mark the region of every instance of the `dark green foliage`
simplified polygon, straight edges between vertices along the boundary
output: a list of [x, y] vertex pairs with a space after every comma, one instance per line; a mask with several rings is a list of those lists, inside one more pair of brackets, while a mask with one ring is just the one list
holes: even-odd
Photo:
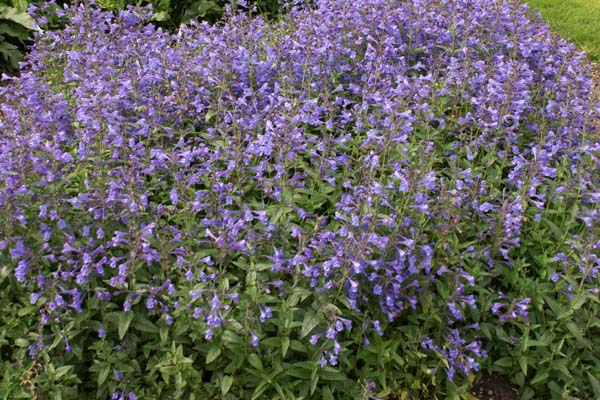
[[[177, 29], [181, 23], [188, 23], [193, 20], [203, 20], [211, 22], [215, 22], [222, 17], [227, 6], [235, 2], [227, 0], [135, 0], [98, 0], [98, 4], [107, 9], [117, 10], [126, 8], [129, 5], [151, 5], [155, 11], [153, 20], [161, 26], [171, 29]], [[280, 8], [277, 0], [249, 0], [245, 8], [253, 9], [255, 6], [255, 12], [265, 15], [271, 16], [279, 12]]]
[[31, 34], [35, 28], [35, 22], [26, 12], [28, 4], [27, 0], [0, 0], [0, 73], [13, 73], [17, 71], [19, 67], [18, 63], [23, 59], [23, 54], [26, 49], [27, 43]]

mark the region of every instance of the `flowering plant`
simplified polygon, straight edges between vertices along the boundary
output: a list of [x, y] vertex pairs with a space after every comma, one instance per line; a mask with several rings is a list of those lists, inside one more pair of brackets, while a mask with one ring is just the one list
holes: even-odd
[[[315, 8], [296, 6], [276, 22], [232, 14], [224, 25], [190, 24], [174, 35], [149, 25], [151, 10], [130, 8], [115, 15], [85, 4], [64, 10], [71, 23], [62, 31], [38, 33], [26, 71], [1, 91], [8, 101], [0, 107], [0, 261], [22, 287], [40, 318], [26, 339], [29, 354], [50, 378], [39, 384], [42, 392], [58, 379], [47, 365], [64, 364], [59, 378], [70, 377], [64, 389], [115, 398], [262, 398], [360, 398], [427, 395], [449, 398], [464, 394], [481, 368], [516, 374], [516, 382], [533, 392], [587, 396], [598, 392], [598, 350], [579, 356], [576, 365], [584, 374], [573, 378], [561, 352], [532, 351], [557, 341], [548, 329], [573, 331], [564, 348], [596, 348], [594, 338], [579, 340], [598, 328], [598, 286], [600, 147], [588, 122], [596, 113], [586, 100], [591, 87], [582, 53], [548, 33], [547, 27], [514, 1], [452, 0], [369, 1], [320, 0]], [[566, 311], [576, 322], [564, 321]]]

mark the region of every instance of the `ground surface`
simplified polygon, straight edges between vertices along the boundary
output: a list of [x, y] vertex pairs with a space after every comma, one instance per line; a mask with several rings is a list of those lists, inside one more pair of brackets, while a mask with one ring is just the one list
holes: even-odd
[[471, 391], [476, 398], [480, 400], [519, 400], [519, 388], [511, 383], [507, 378], [497, 375], [490, 375], [482, 378], [482, 379]]
[[524, 0], [527, 4], [541, 13], [544, 19], [552, 28], [556, 32], [562, 36], [569, 39], [581, 49], [587, 53], [592, 61], [600, 62], [600, 0]]
[[[594, 84], [594, 88], [592, 92], [591, 101], [596, 103], [600, 102], [600, 63], [595, 63], [592, 67], [592, 77]], [[600, 117], [593, 122], [597, 129], [598, 135], [600, 138]], [[599, 22], [599, 28], [600, 26], [600, 20]]]

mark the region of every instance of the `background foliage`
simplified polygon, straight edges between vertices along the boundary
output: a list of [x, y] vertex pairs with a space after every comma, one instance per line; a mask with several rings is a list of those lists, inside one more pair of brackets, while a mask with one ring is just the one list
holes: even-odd
[[13, 73], [17, 71], [19, 67], [18, 63], [23, 59], [23, 55], [29, 42], [32, 32], [36, 27], [33, 18], [27, 14], [27, 10], [28, 4], [27, 0], [0, 0], [0, 73]]
[[238, 1], [234, 2], [227, 0], [180, 0], [182, 1], [160, 0], [143, 1], [137, 0], [99, 0], [98, 3], [104, 8], [116, 10], [123, 9], [128, 5], [152, 5], [155, 12], [153, 20], [161, 26], [171, 29], [177, 29], [181, 23], [188, 23], [193, 20], [205, 20], [210, 22], [214, 22], [223, 16], [226, 6], [237, 5], [243, 8], [265, 16], [273, 16], [279, 12], [280, 6], [278, 0], [260, 0]]
[[[19, 68], [18, 62], [22, 61], [34, 31], [38, 28], [33, 19], [27, 12], [29, 4], [38, 5], [44, 2], [37, 0], [0, 0], [0, 73], [15, 74]], [[222, 17], [227, 6], [233, 3], [229, 0], [98, 0], [97, 4], [106, 9], [117, 11], [125, 8], [130, 5], [152, 5], [154, 10], [153, 23], [170, 30], [177, 30], [181, 23], [188, 23], [193, 20], [203, 20], [211, 22], [215, 22]], [[280, 12], [281, 8], [278, 0], [250, 0], [235, 3], [264, 16], [273, 16]], [[43, 28], [47, 29], [57, 28], [61, 26], [56, 19], [51, 19]], [[79, 3], [83, 1], [59, 0], [55, 3], [59, 5]]]

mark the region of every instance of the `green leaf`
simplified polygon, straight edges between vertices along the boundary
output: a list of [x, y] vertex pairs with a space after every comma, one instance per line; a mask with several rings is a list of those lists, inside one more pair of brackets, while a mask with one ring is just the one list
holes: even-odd
[[600, 383], [597, 379], [597, 378], [592, 375], [589, 371], [587, 371], [587, 375], [594, 392], [597, 398], [600, 398]]
[[29, 30], [9, 22], [5, 23], [0, 23], [0, 41], [4, 39], [5, 40], [2, 36], [8, 36], [19, 39], [19, 41], [23, 43], [23, 42], [29, 35]]
[[167, 343], [169, 335], [169, 327], [166, 323], [162, 323], [159, 329], [159, 334], [161, 342], [163, 345]]
[[319, 381], [319, 377], [317, 374], [313, 374], [311, 377], [311, 383], [310, 390], [310, 394], [313, 395], [315, 391]]
[[290, 339], [288, 336], [284, 336], [283, 338], [282, 336], [282, 357], [285, 357], [290, 346]]
[[543, 222], [548, 226], [554, 235], [554, 238], [557, 240], [561, 238], [563, 233], [562, 232], [560, 228], [553, 222], [551, 220], [547, 218], [543, 218]]
[[28, 7], [28, 1], [26, 0], [12, 0], [13, 7], [17, 9], [20, 12], [26, 12], [26, 11]]
[[205, 121], [208, 122], [214, 117], [218, 115], [218, 111], [216, 110], [208, 110], [205, 116]]
[[529, 340], [529, 344], [528, 342], [529, 347], [543, 347], [548, 346], [548, 344], [538, 340]]
[[250, 287], [254, 286], [256, 283], [257, 276], [257, 272], [255, 271], [251, 271], [246, 274], [246, 285]]
[[553, 398], [561, 397], [563, 391], [562, 390], [561, 386], [556, 383], [555, 381], [552, 381], [548, 383], [547, 386], [554, 397]]
[[300, 338], [306, 337], [312, 330], [318, 326], [320, 322], [318, 317], [313, 310], [308, 310], [304, 316], [301, 329]]
[[285, 373], [286, 375], [303, 380], [304, 381], [309, 380], [311, 376], [311, 371], [306, 369], [295, 366], [291, 368], [286, 370]]
[[547, 371], [545, 369], [541, 369], [539, 370], [538, 370], [535, 376], [531, 381], [530, 383], [533, 385], [540, 383], [547, 379], [549, 375]]
[[153, 333], [154, 334], [159, 333], [159, 329], [150, 321], [147, 319], [143, 317], [139, 317], [134, 320], [132, 327], [137, 330], [141, 332]]
[[544, 297], [544, 302], [549, 306], [551, 310], [554, 315], [559, 315], [560, 313], [560, 307], [556, 301], [550, 297], [546, 295], [542, 294], [543, 299]]
[[[33, 396], [29, 393], [25, 392], [21, 392], [17, 394], [14, 394], [14, 399], [31, 399], [32, 397]], [[5, 400], [10, 399], [7, 397], [5, 397], [1, 400]]]
[[206, 357], [206, 364], [209, 364], [219, 357], [220, 353], [221, 355], [221, 350], [219, 346], [215, 345], [213, 345], [209, 350]]
[[308, 290], [297, 287], [295, 287], [289, 299], [289, 306], [291, 307], [295, 307], [300, 302], [302, 302], [312, 295], [312, 293]]
[[527, 357], [525, 356], [521, 356], [518, 360], [520, 366], [522, 371], [525, 376], [527, 375], [527, 370], [528, 364]]
[[4, 42], [0, 42], [0, 54], [4, 59], [4, 60], [9, 62], [13, 69], [18, 69], [18, 62], [22, 60], [23, 57], [17, 46], [10, 43]]
[[170, 16], [170, 14], [166, 11], [160, 11], [153, 14], [152, 19], [154, 21], [160, 22], [169, 20]]
[[557, 319], [560, 320], [571, 317], [571, 316], [573, 313], [573, 309], [570, 309], [570, 308], [563, 311], [557, 315]]
[[265, 384], [260, 384], [255, 390], [253, 394], [251, 399], [254, 400], [256, 400], [260, 398], [267, 389], [269, 387]]
[[107, 365], [99, 372], [97, 382], [98, 386], [101, 386], [106, 380], [107, 379], [110, 372], [110, 367], [111, 366]]
[[243, 340], [241, 336], [230, 330], [225, 330], [223, 333], [222, 340], [225, 346], [228, 347], [235, 347], [231, 345], [238, 345], [243, 344]]
[[572, 321], [567, 321], [566, 326], [569, 331], [575, 338], [579, 343], [581, 345], [583, 341], [584, 343], [584, 339], [578, 326]]
[[260, 371], [263, 371], [264, 367], [260, 358], [257, 354], [253, 353], [252, 353], [248, 355], [248, 362], [256, 369]]
[[120, 312], [118, 315], [117, 320], [118, 332], [120, 340], [122, 340], [127, 332], [132, 321], [134, 316], [134, 313], [130, 311], [131, 312]]
[[21, 12], [16, 8], [10, 7], [0, 4], [0, 19], [8, 20], [18, 24], [31, 30], [40, 30], [36, 25], [35, 20], [25, 12]]
[[300, 341], [296, 340], [291, 340], [290, 346], [292, 350], [299, 352], [306, 353], [308, 350], [306, 346]]
[[579, 309], [587, 302], [588, 298], [585, 294], [579, 294], [574, 300], [572, 307], [573, 310], [577, 310]]
[[449, 46], [442, 45], [439, 44], [434, 46], [445, 51], [450, 54], [456, 54], [459, 50], [460, 49], [455, 49]]
[[236, 350], [232, 350], [231, 355], [232, 353], [230, 363], [222, 370], [226, 373], [231, 374], [237, 371], [243, 365], [246, 360], [246, 356], [244, 351], [241, 347]]
[[322, 398], [325, 400], [334, 400], [334, 397], [329, 386], [325, 386], [323, 389], [322, 394]]
[[494, 362], [495, 367], [496, 366], [508, 368], [512, 367], [513, 363], [512, 357], [504, 357]]
[[233, 383], [233, 377], [229, 375], [226, 375], [222, 378], [220, 387], [222, 395], [226, 395], [229, 391]]
[[334, 381], [338, 381], [342, 382], [347, 380], [346, 376], [338, 370], [330, 366], [327, 366], [319, 370], [319, 375], [323, 380]]
[[280, 385], [278, 382], [273, 382], [273, 386], [279, 395], [280, 397], [280, 399], [285, 399], [287, 398]]
[[521, 400], [528, 400], [532, 398], [535, 394], [534, 390], [532, 388], [528, 388], [522, 393], [521, 398]]
[[65, 365], [67, 366], [62, 366], [56, 369], [55, 374], [55, 378], [60, 378], [68, 374], [74, 367], [75, 366], [69, 365]]

